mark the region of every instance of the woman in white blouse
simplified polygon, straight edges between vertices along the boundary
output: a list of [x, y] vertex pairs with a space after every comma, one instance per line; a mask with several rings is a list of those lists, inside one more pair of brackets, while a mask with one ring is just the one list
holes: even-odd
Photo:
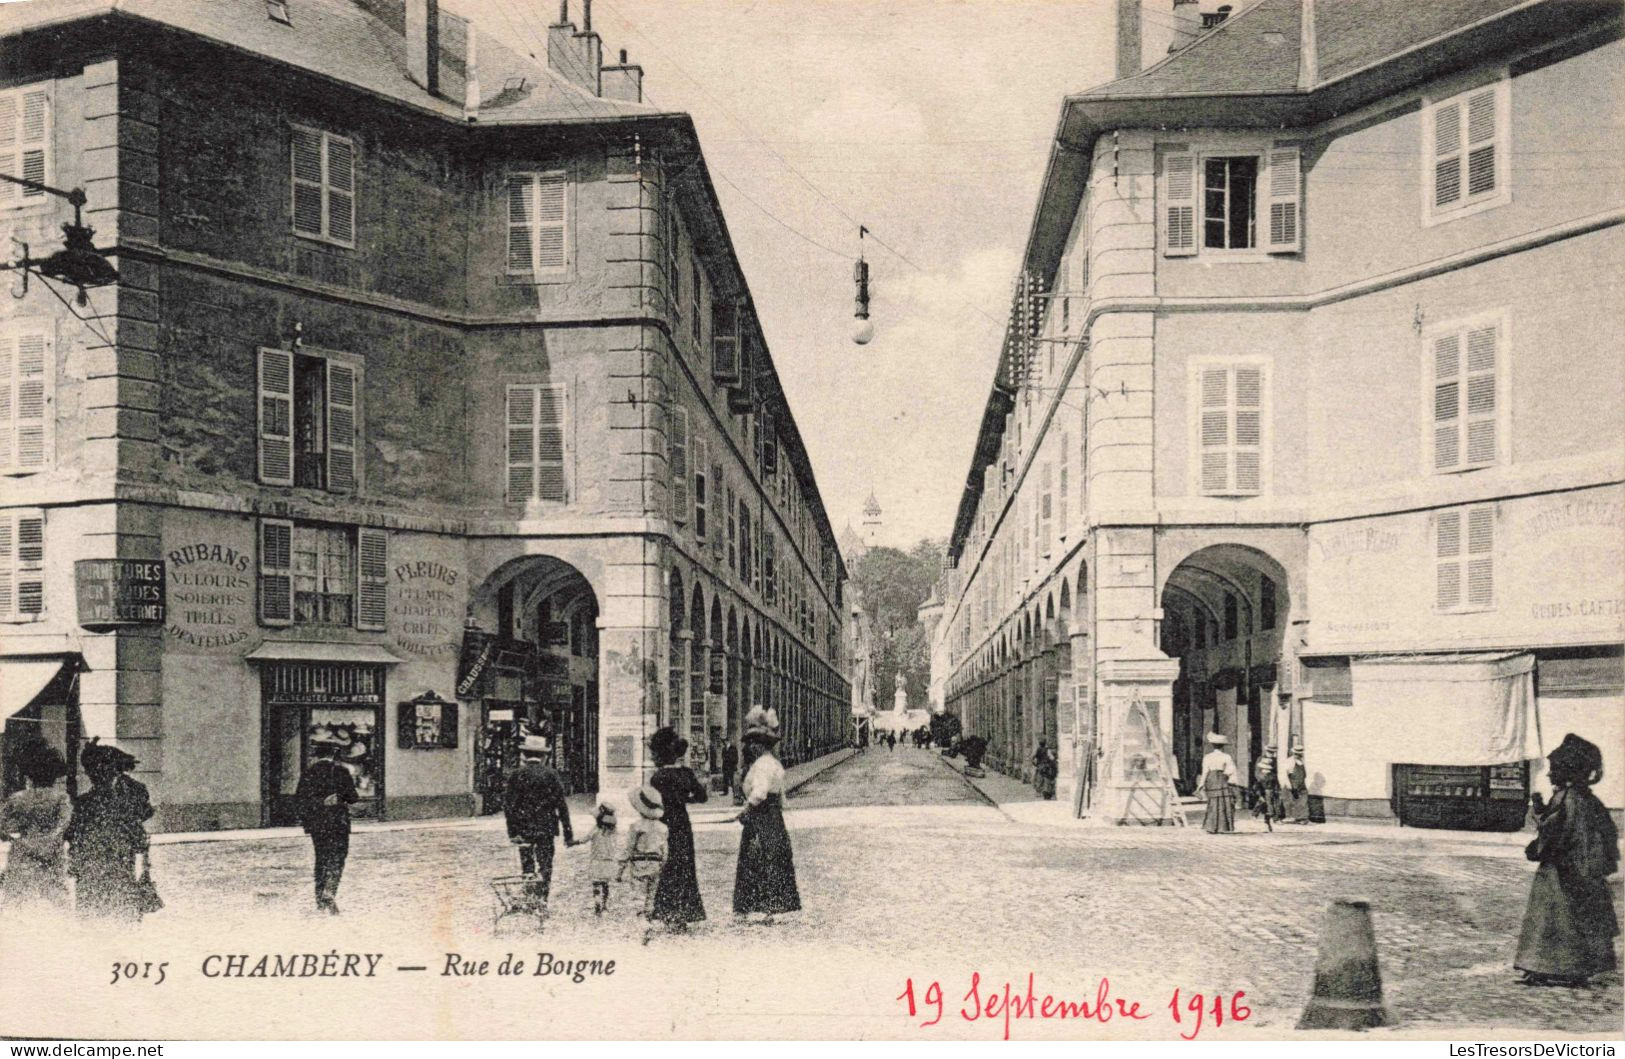
[[786, 772], [772, 750], [779, 741], [777, 715], [757, 705], [746, 714], [742, 742], [745, 773], [741, 784], [746, 806], [736, 819], [743, 825], [734, 892], [734, 913], [742, 918], [752, 913], [763, 913], [763, 922], [771, 922], [776, 915], [801, 909], [790, 842], [783, 815]]

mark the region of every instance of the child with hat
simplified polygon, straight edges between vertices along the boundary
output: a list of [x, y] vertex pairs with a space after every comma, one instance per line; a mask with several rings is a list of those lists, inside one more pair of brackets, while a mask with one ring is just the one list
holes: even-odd
[[620, 852], [617, 842], [617, 822], [615, 809], [607, 803], [600, 803], [596, 810], [594, 831], [583, 843], [589, 845], [589, 877], [592, 888], [595, 916], [602, 916], [608, 904], [611, 881], [617, 876], [620, 860]]
[[629, 799], [638, 816], [630, 825], [617, 879], [630, 872], [634, 887], [643, 889], [644, 904], [641, 915], [647, 919], [652, 915], [662, 867], [667, 855], [668, 829], [661, 819], [663, 812], [663, 798], [659, 791], [646, 783], [629, 792]]

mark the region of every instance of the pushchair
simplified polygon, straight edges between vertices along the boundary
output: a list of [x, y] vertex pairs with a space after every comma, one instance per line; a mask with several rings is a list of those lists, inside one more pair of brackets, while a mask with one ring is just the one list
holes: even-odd
[[517, 874], [496, 877], [489, 881], [496, 899], [496, 909], [493, 919], [493, 933], [500, 931], [503, 922], [512, 916], [534, 917], [537, 932], [544, 928], [547, 914], [547, 900], [535, 891], [542, 879], [536, 874]]

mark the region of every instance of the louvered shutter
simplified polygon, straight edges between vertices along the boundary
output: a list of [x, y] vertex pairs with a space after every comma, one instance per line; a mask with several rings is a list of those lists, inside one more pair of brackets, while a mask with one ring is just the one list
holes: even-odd
[[696, 539], [702, 542], [706, 540], [708, 529], [708, 484], [707, 479], [709, 459], [709, 448], [708, 439], [696, 439], [693, 445], [694, 459], [694, 530]]
[[506, 461], [507, 475], [506, 496], [509, 503], [522, 503], [536, 497], [536, 450], [535, 439], [536, 409], [536, 388], [532, 386], [509, 385], [506, 391]]
[[741, 375], [740, 354], [740, 332], [741, 314], [738, 304], [729, 299], [719, 297], [713, 304], [712, 315], [713, 377], [717, 382], [731, 385], [739, 383]]
[[1497, 456], [1497, 396], [1498, 326], [1467, 329], [1466, 335], [1465, 408], [1465, 466], [1480, 467], [1494, 464]]
[[15, 442], [16, 423], [15, 412], [15, 392], [17, 376], [17, 336], [0, 329], [0, 470], [9, 471], [16, 469], [15, 456], [16, 451]]
[[1263, 374], [1261, 369], [1254, 367], [1239, 367], [1234, 371], [1233, 466], [1232, 491], [1237, 494], [1254, 495], [1262, 491], [1262, 400]]
[[327, 484], [329, 489], [340, 491], [352, 491], [357, 488], [358, 480], [357, 458], [359, 417], [358, 412], [359, 373], [354, 366], [330, 359], [326, 363], [327, 376], [328, 466]]
[[1453, 610], [1460, 606], [1462, 594], [1462, 551], [1463, 541], [1461, 512], [1457, 511], [1439, 512], [1435, 518], [1436, 562], [1436, 609], [1443, 611]]
[[357, 593], [356, 628], [366, 631], [384, 631], [387, 623], [388, 559], [388, 533], [382, 529], [360, 528], [357, 534]]
[[1470, 198], [1494, 191], [1497, 185], [1496, 131], [1497, 127], [1497, 89], [1492, 86], [1473, 93], [1467, 98], [1466, 107], [1465, 153], [1466, 157], [1466, 196]]
[[322, 134], [309, 130], [294, 128], [291, 135], [292, 145], [292, 206], [293, 226], [296, 233], [320, 237], [324, 235], [323, 149]]
[[1296, 148], [1276, 148], [1268, 152], [1267, 202], [1268, 208], [1268, 234], [1266, 248], [1270, 253], [1296, 253], [1301, 247], [1300, 223], [1301, 205], [1300, 151]]
[[1046, 461], [1041, 468], [1041, 486], [1040, 519], [1041, 523], [1040, 538], [1044, 555], [1048, 556], [1052, 549], [1054, 526], [1054, 497], [1052, 491], [1052, 465]]
[[324, 135], [326, 162], [325, 176], [327, 235], [334, 240], [353, 245], [355, 233], [355, 153], [353, 144], [347, 139]]
[[1473, 608], [1488, 608], [1493, 602], [1494, 509], [1488, 505], [1468, 509], [1467, 518], [1465, 577], [1467, 606]]
[[535, 265], [537, 273], [558, 272], [567, 268], [568, 206], [568, 183], [564, 172], [555, 172], [536, 175], [536, 246]]
[[292, 431], [293, 405], [293, 354], [289, 351], [262, 349], [259, 353], [258, 373], [259, 393], [259, 475], [262, 482], [268, 484], [293, 485]]
[[669, 440], [669, 470], [672, 487], [672, 520], [679, 524], [686, 524], [690, 518], [691, 493], [688, 476], [689, 470], [688, 448], [689, 420], [687, 409], [679, 407], [672, 410], [671, 419], [671, 434]]
[[16, 618], [16, 586], [17, 582], [16, 555], [16, 512], [0, 512], [0, 620]]
[[292, 552], [293, 522], [284, 520], [263, 519], [259, 524], [259, 553], [260, 569], [259, 586], [260, 622], [266, 625], [287, 625], [292, 623], [293, 611], [293, 585]]
[[1069, 476], [1070, 454], [1069, 437], [1064, 432], [1061, 436], [1061, 458], [1058, 471], [1057, 492], [1057, 519], [1059, 540], [1063, 542], [1069, 538]]
[[1460, 103], [1453, 102], [1435, 108], [1433, 113], [1434, 131], [1434, 158], [1433, 163], [1434, 203], [1436, 207], [1450, 205], [1460, 200], [1463, 194], [1462, 179], [1463, 160], [1461, 155], [1462, 117]]
[[0, 554], [0, 565], [10, 569], [10, 584], [0, 588], [0, 595], [11, 596], [10, 607], [0, 598], [0, 614], [12, 614], [15, 618], [27, 619], [43, 613], [44, 567], [44, 514], [40, 510], [9, 512], [0, 522], [11, 532], [10, 540], [0, 545], [0, 553], [9, 552], [9, 563], [4, 555]]
[[15, 395], [12, 411], [15, 429], [14, 456], [16, 470], [22, 471], [40, 470], [48, 466], [51, 419], [50, 408], [50, 392], [52, 377], [51, 351], [47, 333], [41, 329], [29, 329], [16, 332]]
[[1462, 458], [1461, 445], [1462, 407], [1461, 337], [1459, 333], [1437, 336], [1432, 342], [1433, 390], [1434, 467], [1437, 472], [1459, 468]]
[[566, 392], [563, 385], [540, 386], [538, 393], [537, 437], [538, 499], [563, 502], [567, 498], [566, 453]]
[[535, 272], [534, 251], [534, 182], [530, 175], [513, 175], [508, 178], [507, 193], [507, 272], [518, 274], [528, 274]]
[[1197, 252], [1195, 229], [1197, 194], [1195, 156], [1190, 153], [1171, 153], [1163, 156], [1163, 200], [1161, 214], [1162, 223], [1163, 251], [1165, 256], [1191, 256]]
[[[718, 504], [724, 504], [723, 518], [726, 519], [726, 502], [720, 462], [711, 462], [710, 467], [710, 487], [716, 502], [711, 505], [714, 514]], [[724, 524], [719, 523], [711, 537], [713, 545], [713, 555], [720, 560], [724, 558], [726, 551]]]
[[1230, 373], [1225, 368], [1204, 369], [1200, 374], [1201, 405], [1200, 412], [1200, 487], [1203, 494], [1223, 494], [1229, 487], [1230, 409], [1229, 389]]
[[[49, 182], [50, 113], [48, 92], [42, 88], [11, 91], [0, 95], [0, 172], [43, 184]], [[18, 205], [44, 200], [44, 192], [4, 182], [0, 187], [0, 206]]]

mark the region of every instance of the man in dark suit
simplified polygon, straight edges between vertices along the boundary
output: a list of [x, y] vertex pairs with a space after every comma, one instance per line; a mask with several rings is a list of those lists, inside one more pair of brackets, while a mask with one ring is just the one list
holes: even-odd
[[546, 736], [531, 735], [524, 737], [520, 747], [521, 765], [509, 775], [504, 800], [508, 835], [511, 843], [518, 845], [522, 872], [537, 877], [526, 889], [544, 909], [549, 896], [555, 837], [561, 833], [567, 846], [575, 841], [564, 788], [558, 774], [544, 762], [550, 745]]
[[351, 828], [349, 807], [358, 797], [353, 777], [335, 758], [339, 744], [329, 741], [312, 741], [312, 752], [315, 758], [302, 775], [295, 794], [299, 801], [302, 827], [312, 838], [315, 856], [314, 877], [317, 911], [335, 915], [339, 912], [335, 899], [347, 857]]

